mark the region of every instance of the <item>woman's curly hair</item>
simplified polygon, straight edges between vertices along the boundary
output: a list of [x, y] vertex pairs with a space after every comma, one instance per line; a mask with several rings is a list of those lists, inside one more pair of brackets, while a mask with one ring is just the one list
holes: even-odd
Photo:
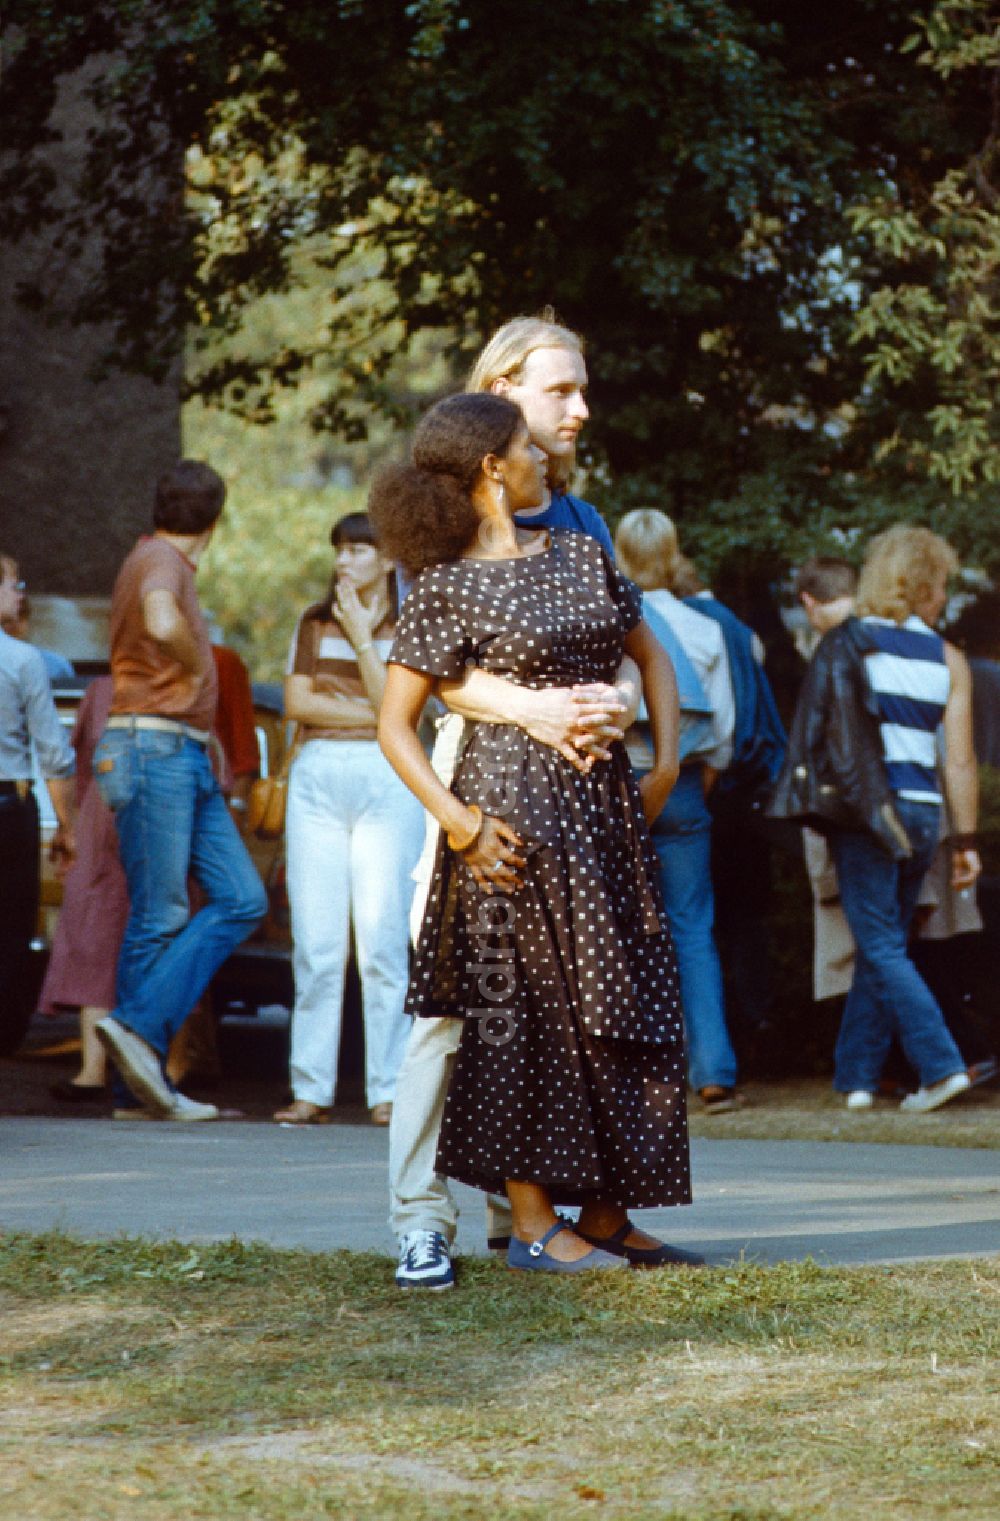
[[381, 550], [412, 577], [429, 566], [457, 559], [473, 542], [480, 520], [470, 496], [484, 458], [489, 454], [504, 456], [523, 416], [512, 402], [491, 393], [460, 393], [441, 400], [420, 421], [413, 436], [410, 464], [385, 466], [374, 478], [368, 497], [368, 510]]
[[885, 530], [872, 539], [867, 548], [857, 590], [856, 609], [859, 616], [870, 615], [880, 616], [901, 623], [922, 604], [940, 574], [952, 575], [958, 567], [958, 556], [946, 541], [924, 526], [900, 523]]

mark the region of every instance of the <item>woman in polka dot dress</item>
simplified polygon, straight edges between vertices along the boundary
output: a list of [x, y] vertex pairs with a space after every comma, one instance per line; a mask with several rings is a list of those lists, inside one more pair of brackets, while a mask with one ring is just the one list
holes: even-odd
[[[661, 1245], [628, 1222], [627, 1209], [690, 1202], [682, 1017], [675, 964], [645, 820], [660, 812], [677, 774], [677, 701], [670, 662], [641, 620], [641, 594], [619, 575], [600, 546], [583, 534], [522, 530], [511, 516], [542, 501], [544, 455], [530, 441], [518, 408], [499, 396], [480, 393], [449, 397], [427, 413], [414, 435], [412, 464], [383, 470], [373, 485], [368, 507], [385, 552], [417, 577], [402, 610], [388, 668], [378, 736], [389, 761], [441, 825], [443, 834], [408, 995], [407, 1011], [418, 1017], [462, 1015], [466, 1022], [445, 1109], [436, 1165], [440, 1172], [487, 1191], [507, 1190], [514, 1213], [510, 1265], [554, 1271], [695, 1259]], [[471, 663], [531, 687], [613, 681], [624, 649], [641, 670], [656, 752], [654, 768], [637, 783], [622, 744], [582, 770], [514, 727], [483, 723], [473, 726], [449, 792], [435, 777], [416, 734], [420, 716], [437, 680], [457, 680]], [[575, 1230], [559, 1223], [552, 1203], [582, 1206]]]

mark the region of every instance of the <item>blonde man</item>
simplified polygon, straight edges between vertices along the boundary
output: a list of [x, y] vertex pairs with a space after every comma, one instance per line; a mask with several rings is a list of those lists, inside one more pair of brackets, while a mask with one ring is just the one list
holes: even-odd
[[[541, 506], [516, 518], [524, 527], [569, 529], [589, 534], [612, 556], [609, 529], [594, 507], [566, 491], [575, 462], [577, 438], [589, 414], [586, 400], [587, 374], [581, 339], [545, 312], [540, 317], [517, 317], [496, 331], [471, 369], [466, 389], [493, 391], [519, 405], [533, 441], [547, 453], [547, 489]], [[398, 1079], [390, 1127], [390, 1223], [401, 1247], [396, 1281], [400, 1288], [450, 1289], [455, 1281], [450, 1256], [458, 1213], [446, 1181], [434, 1169], [438, 1133], [462, 1021], [440, 1018], [415, 1021]], [[474, 721], [515, 724], [583, 769], [608, 753], [608, 745], [621, 736], [638, 707], [639, 683], [632, 661], [624, 661], [615, 686], [595, 684], [535, 691], [476, 668], [460, 684], [442, 685], [440, 694], [454, 714]], [[461, 743], [463, 725], [448, 718], [441, 727], [432, 762], [439, 777], [449, 784]], [[506, 1248], [511, 1227], [508, 1201], [490, 1195], [487, 1208], [487, 1232], [490, 1248]], [[430, 822], [417, 881], [412, 923], [419, 924], [439, 831]], [[647, 1250], [651, 1239], [634, 1231], [625, 1248]], [[672, 1260], [700, 1260], [678, 1250]]]
[[[548, 455], [547, 479], [549, 490], [546, 502], [526, 516], [537, 524], [539, 517], [549, 513], [553, 499], [565, 496], [574, 471], [577, 438], [590, 413], [586, 398], [588, 380], [581, 337], [555, 321], [550, 308], [541, 317], [517, 317], [498, 330], [480, 353], [467, 379], [466, 391], [492, 391], [513, 401], [528, 417], [533, 439]], [[567, 524], [547, 522], [548, 526], [580, 526], [611, 552], [611, 543], [607, 528], [593, 508], [575, 498], [567, 498], [577, 505]]]

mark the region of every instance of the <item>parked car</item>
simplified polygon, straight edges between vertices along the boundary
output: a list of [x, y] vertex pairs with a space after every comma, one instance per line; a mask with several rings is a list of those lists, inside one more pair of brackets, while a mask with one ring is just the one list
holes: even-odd
[[[260, 1008], [276, 1005], [293, 1006], [293, 991], [288, 907], [284, 884], [284, 840], [262, 841], [250, 836], [246, 843], [268, 892], [268, 914], [252, 938], [231, 955], [212, 983], [212, 998], [216, 1016], [256, 1014]], [[41, 819], [41, 888], [37, 930], [24, 982], [13, 1004], [0, 1009], [0, 1055], [9, 1055], [21, 1044], [36, 1008], [62, 900], [62, 885], [49, 858], [49, 845], [57, 822], [44, 782], [37, 776], [35, 786]], [[286, 737], [281, 684], [254, 683], [253, 688], [256, 732], [262, 776], [270, 775], [280, 767], [285, 753]], [[83, 675], [56, 681], [52, 691], [61, 720], [71, 730], [90, 677]]]

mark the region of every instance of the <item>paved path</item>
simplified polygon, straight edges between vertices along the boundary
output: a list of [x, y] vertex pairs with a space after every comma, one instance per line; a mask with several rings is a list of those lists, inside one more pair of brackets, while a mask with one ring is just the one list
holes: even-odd
[[[385, 1221], [387, 1134], [366, 1124], [296, 1129], [240, 1123], [189, 1126], [14, 1117], [0, 1122], [0, 1229], [39, 1231], [57, 1227], [89, 1239], [127, 1234], [205, 1241], [239, 1238], [313, 1250], [345, 1248], [391, 1252], [392, 1241]], [[1000, 1152], [892, 1145], [700, 1140], [692, 1142], [696, 1203], [688, 1209], [645, 1212], [641, 1223], [681, 1245], [701, 1250], [715, 1262], [730, 1261], [741, 1254], [764, 1263], [812, 1257], [822, 1263], [888, 1262], [1000, 1254]], [[462, 1212], [458, 1245], [466, 1254], [484, 1250], [482, 1203], [472, 1190], [458, 1188]]]

